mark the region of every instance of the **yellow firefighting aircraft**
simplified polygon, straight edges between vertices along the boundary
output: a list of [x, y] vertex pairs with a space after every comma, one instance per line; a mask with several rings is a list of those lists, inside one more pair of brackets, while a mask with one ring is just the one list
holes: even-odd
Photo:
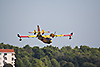
[[[42, 35], [45, 33], [50, 33], [50, 31], [43, 31], [45, 30], [40, 31], [39, 25], [37, 25], [38, 31], [34, 30], [33, 32], [28, 32], [30, 33], [34, 33], [34, 35], [25, 35], [21, 36], [18, 34], [16, 35], [20, 38], [19, 41], [22, 41], [22, 38], [37, 38], [43, 42], [48, 44], [52, 43], [52, 39], [50, 38], [59, 37], [64, 37], [68, 36], [70, 40], [71, 38], [72, 40], [72, 37], [73, 33], [67, 34], [65, 34], [61, 35], [63, 34], [57, 35], [55, 35], [56, 31], [55, 33], [51, 33], [50, 35]], [[36, 34], [37, 32], [37, 36]]]

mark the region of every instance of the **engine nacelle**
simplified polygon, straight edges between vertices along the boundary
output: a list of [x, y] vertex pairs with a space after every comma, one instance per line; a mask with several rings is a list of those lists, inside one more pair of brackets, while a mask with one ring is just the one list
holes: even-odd
[[42, 36], [44, 34], [44, 30], [42, 30]]
[[52, 33], [51, 32], [50, 37], [54, 38], [54, 34]]
[[34, 36], [36, 34], [36, 30], [34, 30]]

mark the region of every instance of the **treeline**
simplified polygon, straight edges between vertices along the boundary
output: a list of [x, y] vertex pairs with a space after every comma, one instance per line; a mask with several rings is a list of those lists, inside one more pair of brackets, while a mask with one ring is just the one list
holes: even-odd
[[84, 46], [81, 45], [79, 49], [77, 45], [75, 48], [72, 49], [70, 46], [61, 47], [63, 48], [60, 49], [57, 47], [52, 46], [52, 45], [41, 48], [37, 47], [39, 46], [30, 47], [28, 44], [26, 45], [22, 48], [21, 48], [14, 46], [8, 44], [0, 43], [0, 49], [14, 49], [16, 58], [16, 62], [15, 63], [16, 67], [100, 67], [100, 47], [98, 48], [91, 48], [87, 46], [84, 45]]

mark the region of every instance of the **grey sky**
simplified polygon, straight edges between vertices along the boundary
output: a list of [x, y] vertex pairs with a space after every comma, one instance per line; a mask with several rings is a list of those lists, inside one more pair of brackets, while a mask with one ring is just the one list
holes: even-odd
[[84, 44], [91, 47], [100, 47], [100, 34], [99, 36], [100, 30], [100, 0], [61, 0], [29, 0], [31, 1], [23, 0], [16, 1], [12, 0], [0, 0], [0, 42], [3, 42], [7, 44], [11, 44], [15, 46], [23, 47], [24, 45], [28, 44], [33, 47], [33, 46], [37, 45], [41, 47], [42, 47], [45, 45], [37, 39], [25, 39], [21, 42], [19, 42], [17, 37], [16, 34], [18, 33], [22, 35], [28, 35], [29, 33], [27, 32], [32, 31], [35, 29], [37, 29], [36, 26], [38, 24], [40, 25], [41, 29], [48, 30], [50, 30], [50, 32], [57, 32], [57, 34], [63, 33], [67, 33], [74, 32], [74, 35], [72, 40], [71, 41], [66, 38], [57, 38], [53, 39], [53, 43], [50, 45], [52, 45], [56, 46], [61, 47], [65, 45], [66, 46], [70, 45], [72, 47], [77, 46], [84, 45]]

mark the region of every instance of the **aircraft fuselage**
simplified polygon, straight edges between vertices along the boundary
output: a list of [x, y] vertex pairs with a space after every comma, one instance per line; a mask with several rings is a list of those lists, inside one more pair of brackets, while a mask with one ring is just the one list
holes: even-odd
[[37, 35], [38, 39], [45, 43], [49, 44], [52, 43], [52, 39], [47, 37], [45, 38], [46, 37], [42, 37], [42, 35], [38, 33]]

